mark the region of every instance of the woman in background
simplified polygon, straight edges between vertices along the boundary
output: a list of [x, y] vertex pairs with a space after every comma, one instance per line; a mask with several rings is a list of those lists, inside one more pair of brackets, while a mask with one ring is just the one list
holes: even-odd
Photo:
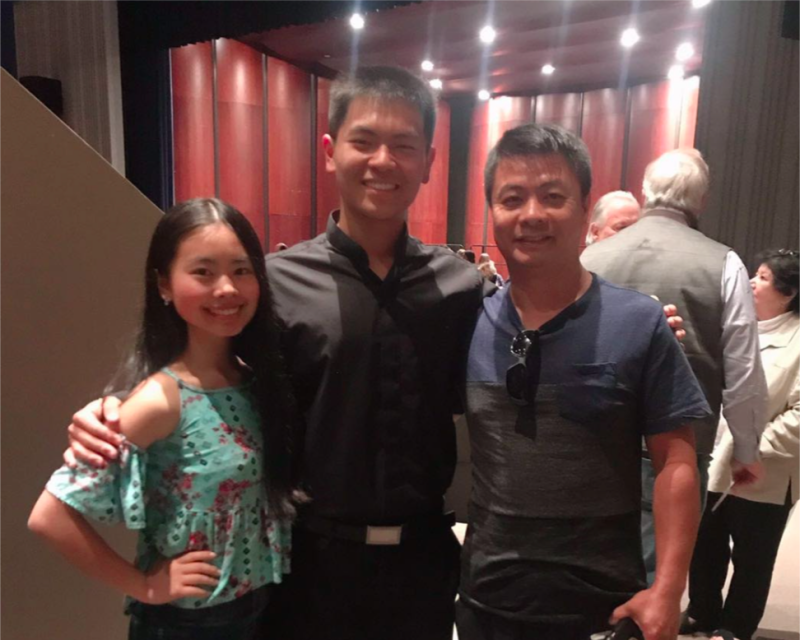
[[[690, 571], [689, 586], [689, 606], [682, 619], [681, 633], [716, 630], [711, 638], [750, 640], [757, 629], [765, 609], [775, 561], [788, 516], [798, 497], [800, 481], [798, 468], [800, 408], [800, 320], [798, 310], [798, 251], [770, 250], [757, 256], [758, 269], [751, 281], [758, 323], [761, 357], [768, 384], [767, 415], [768, 422], [761, 438], [760, 453], [766, 475], [757, 484], [734, 488], [715, 512], [711, 509], [731, 484], [732, 437], [726, 427], [714, 452], [710, 472], [708, 504], [702, 519]], [[722, 591], [731, 559], [733, 563], [733, 573], [727, 597], [723, 605]]]

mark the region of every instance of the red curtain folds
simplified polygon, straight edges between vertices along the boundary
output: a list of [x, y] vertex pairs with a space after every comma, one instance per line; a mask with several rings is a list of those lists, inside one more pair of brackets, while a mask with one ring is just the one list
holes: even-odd
[[437, 105], [437, 122], [432, 146], [437, 150], [432, 168], [429, 182], [421, 186], [417, 197], [408, 212], [408, 225], [410, 234], [427, 243], [436, 244], [444, 244], [447, 240], [447, 212], [449, 169], [450, 107], [445, 101], [439, 101]]
[[264, 192], [263, 87], [262, 57], [259, 52], [235, 40], [221, 39], [217, 41], [217, 91], [219, 164], [220, 180], [219, 189], [220, 197], [239, 209], [251, 221], [264, 247], [266, 241]]
[[213, 102], [212, 89], [212, 54], [210, 41], [171, 50], [173, 115], [173, 165], [175, 202], [197, 197], [213, 197], [215, 193], [214, 174]]
[[268, 157], [270, 250], [280, 241], [290, 246], [310, 237], [311, 195], [311, 140], [310, 107], [311, 91], [309, 74], [292, 65], [274, 58], [268, 58], [268, 127], [269, 149]]

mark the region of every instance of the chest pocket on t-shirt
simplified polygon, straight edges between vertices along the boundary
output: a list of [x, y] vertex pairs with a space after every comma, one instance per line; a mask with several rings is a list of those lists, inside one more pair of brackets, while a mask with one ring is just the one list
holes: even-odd
[[587, 425], [608, 425], [624, 418], [627, 412], [635, 410], [635, 399], [633, 391], [618, 381], [614, 363], [573, 364], [567, 379], [560, 387], [558, 395], [558, 409], [561, 416], [571, 421]]

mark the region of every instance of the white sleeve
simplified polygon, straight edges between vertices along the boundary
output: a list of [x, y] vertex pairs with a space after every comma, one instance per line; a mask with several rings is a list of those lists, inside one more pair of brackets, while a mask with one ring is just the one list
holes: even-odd
[[752, 293], [746, 268], [737, 254], [731, 250], [726, 256], [722, 281], [722, 343], [724, 378], [722, 410], [734, 440], [734, 458], [745, 465], [757, 461], [760, 436], [765, 426], [767, 387], [760, 358], [757, 323]]

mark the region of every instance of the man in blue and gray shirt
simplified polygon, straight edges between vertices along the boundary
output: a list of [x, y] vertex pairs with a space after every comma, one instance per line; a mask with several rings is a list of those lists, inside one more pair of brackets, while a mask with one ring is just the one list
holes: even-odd
[[[507, 132], [489, 155], [485, 172], [486, 197], [492, 211], [496, 241], [508, 263], [511, 284], [485, 300], [471, 345], [467, 370], [466, 408], [472, 442], [473, 486], [457, 617], [460, 640], [520, 639], [580, 640], [624, 617], [632, 617], [648, 640], [675, 639], [680, 605], [699, 517], [694, 438], [688, 423], [709, 416], [709, 407], [658, 303], [641, 294], [614, 286], [582, 268], [578, 255], [585, 228], [592, 171], [586, 146], [575, 136], [554, 126], [524, 125]], [[640, 540], [640, 440], [644, 436], [656, 469], [655, 504], [658, 567], [654, 585], [646, 587]]]

